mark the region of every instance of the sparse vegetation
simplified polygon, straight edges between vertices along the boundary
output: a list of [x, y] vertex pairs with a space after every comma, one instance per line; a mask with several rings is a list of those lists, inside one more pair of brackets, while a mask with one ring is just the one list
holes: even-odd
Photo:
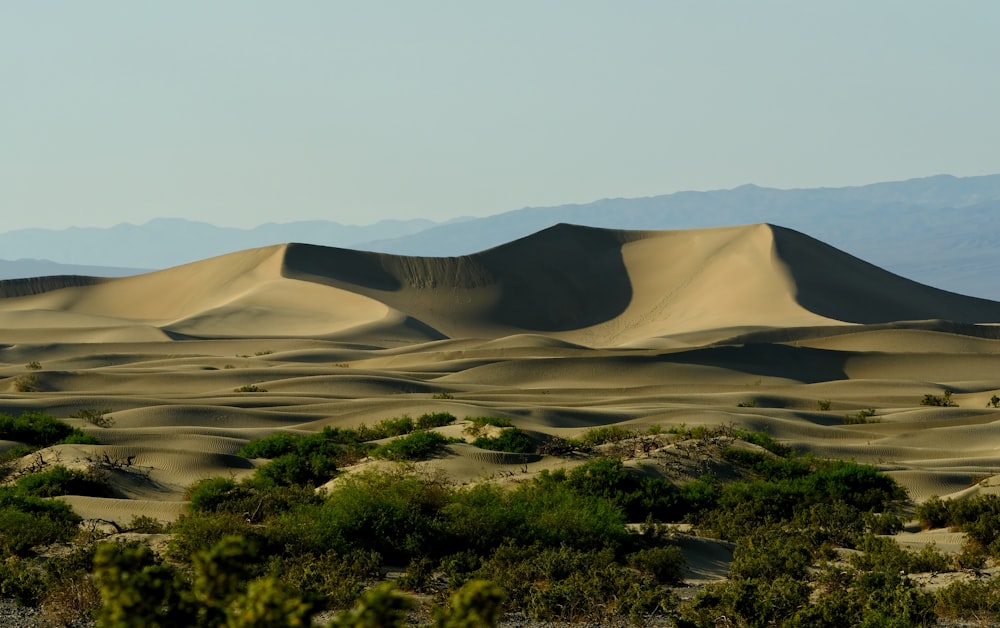
[[880, 421], [876, 418], [877, 411], [873, 408], [870, 408], [861, 410], [854, 414], [846, 414], [844, 417], [844, 425], [858, 425], [862, 424], [875, 423]]
[[473, 440], [472, 445], [483, 449], [513, 453], [531, 453], [535, 451], [535, 444], [533, 439], [529, 435], [518, 428], [514, 427], [502, 428], [497, 436], [480, 436]]
[[959, 405], [952, 399], [953, 391], [947, 389], [943, 391], [943, 395], [939, 396], [932, 394], [926, 394], [919, 404], [926, 406], [949, 407], [956, 407]]
[[249, 385], [244, 385], [235, 389], [234, 388], [234, 392], [241, 393], [250, 393], [267, 392], [266, 388], [253, 384]]
[[831, 400], [828, 399], [824, 400], [817, 400], [817, 406], [820, 411], [829, 411], [832, 406]]
[[26, 368], [30, 370], [38, 370], [42, 369], [42, 365], [37, 361], [32, 361], [26, 364]]
[[987, 407], [1000, 408], [1000, 396], [994, 394], [988, 402]]
[[22, 375], [14, 378], [13, 382], [14, 390], [18, 392], [26, 393], [37, 392], [40, 390], [40, 379], [35, 375]]
[[103, 428], [112, 428], [115, 422], [113, 417], [107, 416], [111, 413], [111, 408], [84, 408], [69, 416], [72, 418], [77, 418], [82, 419], [93, 425]]

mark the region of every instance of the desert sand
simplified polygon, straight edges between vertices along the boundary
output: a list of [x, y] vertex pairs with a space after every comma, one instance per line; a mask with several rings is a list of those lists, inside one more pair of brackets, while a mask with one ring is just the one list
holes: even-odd
[[[296, 244], [248, 250], [152, 273], [119, 279], [56, 277], [0, 282], [0, 412], [45, 411], [97, 436], [103, 445], [61, 445], [42, 454], [71, 466], [99, 458], [128, 463], [115, 473], [118, 498], [66, 497], [82, 517], [127, 522], [136, 514], [171, 520], [184, 510], [185, 489], [198, 478], [248, 475], [254, 463], [234, 455], [246, 441], [281, 430], [312, 432], [327, 426], [353, 426], [398, 416], [447, 411], [458, 417], [495, 415], [537, 435], [575, 436], [594, 426], [732, 425], [765, 431], [799, 450], [878, 465], [906, 487], [914, 499], [1000, 489], [1000, 409], [987, 407], [1000, 382], [1000, 304], [930, 288], [883, 271], [802, 234], [768, 224], [692, 231], [628, 232], [560, 225], [518, 241], [462, 258], [414, 258]], [[499, 477], [514, 481], [571, 460], [538, 456], [525, 460], [454, 444], [447, 455], [422, 464], [441, 468], [458, 483]], [[692, 578], [725, 571], [717, 546], [695, 551]], [[69, 415], [94, 407], [111, 409], [112, 427], [100, 428]], [[941, 395], [951, 389], [957, 407], [921, 406], [925, 394]], [[846, 425], [843, 417], [871, 408], [876, 414], [867, 424]], [[646, 452], [648, 465], [667, 467], [671, 457]], [[267, 392], [233, 392], [252, 383]]]

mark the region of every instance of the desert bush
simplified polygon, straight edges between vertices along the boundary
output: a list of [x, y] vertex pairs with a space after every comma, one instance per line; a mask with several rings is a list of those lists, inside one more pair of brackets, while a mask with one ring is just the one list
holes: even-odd
[[422, 414], [417, 420], [415, 427], [419, 430], [426, 430], [453, 424], [457, 419], [450, 413], [442, 412]]
[[251, 384], [247, 385], [244, 385], [234, 389], [234, 392], [241, 393], [248, 393], [267, 392], [266, 388], [259, 386], [255, 384]]
[[315, 509], [282, 519], [285, 527], [302, 529], [311, 543], [344, 553], [355, 550], [374, 551], [395, 564], [405, 564], [413, 558], [442, 546], [439, 513], [449, 500], [451, 489], [437, 478], [409, 473], [404, 470], [392, 470], [387, 472], [370, 471], [348, 476], [329, 493], [326, 501]]
[[278, 456], [256, 470], [255, 483], [259, 486], [265, 487], [280, 486], [317, 486], [331, 479], [336, 475], [337, 469], [334, 459], [318, 454], [306, 456], [295, 453]]
[[948, 556], [931, 543], [917, 552], [902, 548], [894, 539], [870, 535], [866, 535], [857, 546], [862, 553], [850, 555], [850, 562], [856, 568], [862, 571], [880, 571], [890, 573], [899, 573], [942, 572], [951, 570], [951, 562]]
[[618, 563], [612, 550], [581, 550], [568, 547], [524, 547], [508, 544], [500, 547], [485, 561], [475, 576], [502, 583], [510, 605], [536, 620], [547, 621], [605, 623], [626, 618], [649, 620], [653, 615], [669, 613], [677, 604], [668, 588], [658, 583], [654, 577]]
[[331, 622], [330, 628], [357, 628], [368, 627], [391, 628], [402, 628], [405, 624], [406, 613], [415, 606], [413, 599], [397, 591], [391, 583], [384, 583], [367, 591], [357, 602], [354, 607]]
[[437, 400], [451, 400], [455, 398], [451, 393], [445, 392], [441, 392], [433, 394], [432, 399]]
[[737, 407], [748, 408], [753, 408], [757, 406], [756, 400], [747, 400], [749, 401], [744, 401], [737, 403]]
[[405, 415], [401, 417], [384, 419], [370, 428], [362, 423], [355, 431], [359, 439], [366, 442], [404, 435], [413, 432], [416, 428], [415, 422], [409, 417]]
[[953, 391], [945, 389], [942, 396], [930, 394], [925, 394], [920, 404], [926, 406], [952, 407], [956, 407], [959, 405], [952, 400]]
[[434, 627], [439, 628], [493, 628], [500, 619], [505, 594], [502, 588], [487, 580], [470, 580], [453, 593], [447, 605], [436, 609]]
[[169, 525], [153, 517], [145, 515], [134, 515], [128, 524], [123, 528], [127, 531], [148, 534], [158, 534], [166, 532], [169, 528]]
[[69, 416], [72, 418], [77, 418], [82, 419], [95, 426], [105, 428], [109, 428], [113, 426], [115, 422], [113, 418], [109, 416], [111, 408], [84, 408]]
[[26, 555], [35, 546], [70, 540], [76, 535], [80, 517], [64, 502], [27, 495], [13, 487], [2, 487], [0, 491], [0, 557], [14, 555]]
[[1000, 579], [994, 577], [987, 580], [977, 580], [955, 581], [937, 591], [936, 596], [936, 611], [940, 616], [955, 620], [970, 620], [980, 625], [995, 625], [1000, 619]]
[[382, 578], [381, 557], [378, 553], [367, 551], [353, 551], [346, 554], [341, 554], [331, 550], [300, 553], [272, 557], [267, 569], [267, 573], [276, 574], [294, 590], [311, 593], [317, 608], [328, 609], [345, 609], [351, 607], [367, 586]]
[[1000, 556], [1000, 500], [1000, 496], [988, 494], [959, 499], [943, 500], [934, 496], [916, 507], [916, 516], [924, 528], [943, 527], [952, 527], [965, 533], [967, 541], [970, 545], [969, 550], [974, 552], [977, 547], [993, 556]]
[[34, 560], [13, 556], [7, 556], [6, 558], [0, 557], [0, 598], [14, 600], [20, 604], [26, 606], [35, 607], [39, 605], [44, 594], [45, 586], [45, 576]]
[[472, 423], [463, 430], [472, 437], [477, 437], [483, 434], [488, 427], [507, 428], [513, 427], [513, 423], [508, 419], [500, 417], [483, 416], [477, 417], [467, 417], [466, 420]]
[[96, 444], [96, 439], [52, 416], [38, 412], [25, 412], [16, 417], [0, 413], [0, 439], [12, 440], [38, 447], [46, 447], [71, 441]]
[[616, 425], [610, 425], [591, 428], [582, 434], [576, 441], [580, 446], [587, 447], [593, 447], [608, 443], [614, 443], [636, 437], [639, 433], [637, 430], [631, 429]]
[[450, 440], [438, 433], [430, 431], [418, 431], [395, 439], [375, 449], [370, 453], [373, 457], [396, 461], [413, 460], [421, 460], [429, 457], [440, 450]]
[[37, 392], [40, 390], [40, 379], [35, 375], [22, 375], [14, 378], [13, 383], [15, 391], [24, 393]]
[[567, 472], [563, 470], [550, 471], [544, 470], [536, 477], [535, 482], [544, 485], [564, 483], [565, 487], [579, 495], [607, 499], [621, 509], [629, 521], [641, 521], [649, 517], [664, 521], [678, 521], [685, 513], [680, 511], [680, 492], [671, 482], [658, 478], [643, 476], [625, 468], [621, 460], [616, 458], [598, 458], [587, 462]]
[[873, 408], [867, 408], [869, 409], [864, 409], [854, 414], [846, 414], [844, 417], [844, 425], [855, 425], [873, 423], [879, 422], [874, 418], [877, 411]]
[[630, 567], [655, 578], [658, 583], [665, 584], [682, 584], [686, 565], [686, 559], [678, 546], [667, 545], [645, 549], [629, 554], [626, 558], [627, 563]]
[[827, 399], [825, 400], [817, 400], [817, 406], [820, 411], [829, 411], [832, 406], [832, 401]]
[[502, 428], [497, 436], [478, 436], [471, 444], [482, 449], [514, 453], [531, 453], [535, 451], [535, 444], [533, 440], [529, 435], [518, 428], [514, 427]]
[[30, 370], [38, 370], [42, 369], [42, 365], [37, 361], [32, 361], [26, 364], [26, 368]]
[[696, 595], [693, 601], [681, 606], [677, 625], [682, 628], [708, 628], [720, 625], [717, 620], [724, 616], [730, 625], [762, 628], [768, 626], [787, 626], [798, 610], [808, 605], [810, 591], [808, 583], [790, 576], [783, 575], [773, 579], [733, 580], [724, 583], [710, 585]]
[[19, 478], [15, 484], [16, 490], [26, 495], [31, 495], [39, 497], [52, 497], [64, 495], [80, 495], [98, 497], [109, 497], [114, 495], [111, 487], [103, 477], [96, 473], [69, 469], [61, 465], [57, 465], [43, 471], [26, 475]]

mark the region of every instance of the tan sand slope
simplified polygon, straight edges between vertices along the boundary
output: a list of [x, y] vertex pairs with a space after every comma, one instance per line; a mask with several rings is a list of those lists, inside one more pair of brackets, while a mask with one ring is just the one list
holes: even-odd
[[897, 277], [798, 233], [768, 225], [686, 231], [630, 232], [559, 225], [515, 242], [470, 256], [457, 258], [415, 258], [297, 244], [254, 249], [144, 275], [96, 282], [68, 278], [0, 285], [0, 292], [19, 296], [0, 300], [0, 323], [11, 340], [37, 340], [25, 327], [24, 312], [36, 320], [41, 311], [56, 319], [38, 328], [133, 329], [155, 326], [174, 337], [300, 336], [363, 340], [397, 338], [400, 343], [448, 337], [498, 337], [521, 333], [541, 333], [592, 346], [633, 345], [660, 337], [707, 330], [795, 327], [833, 323], [871, 323], [936, 318], [967, 322], [1000, 322], [1000, 304], [937, 290]]

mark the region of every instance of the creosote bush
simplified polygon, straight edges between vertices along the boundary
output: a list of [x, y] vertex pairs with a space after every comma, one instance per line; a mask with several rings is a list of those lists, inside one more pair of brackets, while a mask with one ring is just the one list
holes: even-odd
[[954, 401], [952, 399], [953, 391], [945, 389], [942, 396], [930, 394], [925, 394], [920, 404], [926, 406], [952, 407], [956, 407], [959, 405]]

